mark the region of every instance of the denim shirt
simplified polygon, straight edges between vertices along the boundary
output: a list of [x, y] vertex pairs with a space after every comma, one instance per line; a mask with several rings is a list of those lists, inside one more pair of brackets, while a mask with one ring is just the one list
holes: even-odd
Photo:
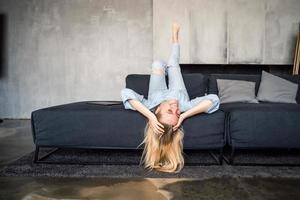
[[124, 88], [121, 92], [121, 96], [125, 109], [129, 109], [134, 110], [136, 109], [132, 107], [128, 101], [130, 99], [138, 100], [139, 101], [146, 107], [150, 110], [157, 106], [158, 105], [162, 102], [166, 100], [175, 99], [177, 99], [179, 103], [179, 108], [181, 112], [184, 112], [194, 107], [204, 100], [211, 100], [213, 104], [208, 110], [206, 113], [212, 113], [218, 110], [220, 104], [220, 100], [218, 96], [214, 94], [209, 94], [201, 97], [197, 97], [191, 100], [187, 97], [183, 91], [179, 90], [166, 90], [157, 92], [147, 99], [142, 95], [139, 94], [132, 90], [133, 89]]

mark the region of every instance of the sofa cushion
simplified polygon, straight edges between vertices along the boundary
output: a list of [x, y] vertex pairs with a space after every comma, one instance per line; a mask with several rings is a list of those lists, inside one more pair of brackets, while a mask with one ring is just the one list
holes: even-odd
[[122, 104], [118, 105], [108, 106], [93, 104], [89, 104], [86, 102], [76, 102], [42, 109], [32, 112], [32, 118], [31, 118], [34, 129], [34, 140], [37, 145], [75, 146], [90, 147], [104, 147], [115, 148], [120, 147], [135, 148], [143, 138], [143, 130], [146, 123], [145, 118], [137, 112], [129, 110], [125, 110]]
[[[40, 146], [86, 147], [93, 148], [123, 148], [134, 149], [142, 142], [144, 135], [144, 130], [146, 123], [146, 118], [136, 111], [129, 110], [125, 110], [121, 104], [117, 105], [107, 106], [94, 104], [90, 104], [86, 102], [76, 102], [37, 110], [33, 112], [31, 117], [32, 123], [34, 143]], [[186, 134], [184, 140], [184, 148], [194, 149], [202, 149], [223, 147], [225, 143], [224, 138], [224, 112], [218, 111], [213, 114], [204, 114], [189, 118], [184, 122], [183, 126]]]
[[193, 98], [204, 96], [206, 92], [208, 83], [208, 77], [202, 74], [198, 73], [193, 73], [195, 74], [182, 74], [183, 78], [187, 91], [189, 95], [190, 99], [195, 99]]
[[260, 75], [256, 75], [238, 74], [211, 74], [209, 77], [209, 82], [208, 93], [211, 94], [216, 94], [218, 95], [217, 79], [237, 80], [241, 80], [255, 82], [255, 96], [257, 93], [260, 81]]
[[224, 111], [228, 114], [227, 121], [227, 126], [229, 130], [227, 132], [228, 136], [227, 140], [229, 144], [239, 148], [300, 148], [300, 122], [300, 104], [276, 103], [262, 103], [258, 104], [232, 103], [227, 104], [221, 104], [220, 109]]
[[[211, 74], [209, 77], [208, 89], [208, 93], [218, 94], [217, 82], [216, 79], [222, 79], [241, 80], [252, 81], [256, 82], [255, 90], [257, 96], [257, 93], [259, 88], [261, 76], [260, 74], [251, 75], [243, 74]], [[300, 75], [281, 74], [277, 73], [271, 73], [273, 74], [280, 77], [295, 83], [300, 84]], [[296, 100], [299, 105], [300, 102], [300, 90], [298, 87], [298, 90]]]
[[146, 74], [128, 74], [126, 78], [126, 88], [132, 89], [133, 90], [138, 93], [142, 95], [146, 98], [148, 97], [149, 83], [150, 79], [150, 75]]
[[235, 80], [217, 79], [218, 93], [221, 103], [239, 102], [252, 103], [258, 103], [258, 100], [256, 100], [255, 91], [255, 82], [246, 81], [240, 80]]
[[[208, 78], [204, 75], [199, 73], [194, 73], [192, 74], [183, 74], [183, 79], [188, 93], [190, 98], [191, 99], [205, 95], [208, 82]], [[142, 74], [131, 74], [126, 77], [126, 88], [128, 88], [132, 89], [146, 98], [147, 98], [148, 94], [149, 87], [150, 75]], [[168, 82], [168, 80], [166, 77], [166, 82]]]
[[[276, 73], [272, 73], [272, 74], [285, 79], [290, 81], [294, 83], [300, 84], [300, 74], [298, 75], [284, 74]], [[299, 105], [300, 102], [300, 90], [298, 86], [298, 88], [296, 100]]]
[[225, 113], [219, 110], [211, 114], [206, 114], [206, 113], [195, 115], [183, 121], [183, 128], [185, 133], [184, 140], [184, 149], [207, 149], [218, 148], [222, 147], [226, 144], [224, 123], [225, 121]]
[[277, 110], [284, 111], [282, 110], [290, 111], [294, 111], [298, 110], [299, 112], [300, 105], [296, 104], [280, 103], [262, 102], [258, 103], [260, 104], [246, 103], [225, 103], [220, 105], [219, 109], [225, 112], [229, 112], [237, 110], [244, 110], [255, 111], [255, 109], [265, 111]]
[[296, 97], [298, 89], [298, 84], [274, 75], [265, 71], [262, 71], [261, 81], [258, 92], [257, 97], [258, 101], [274, 102], [289, 103], [297, 103], [296, 101]]

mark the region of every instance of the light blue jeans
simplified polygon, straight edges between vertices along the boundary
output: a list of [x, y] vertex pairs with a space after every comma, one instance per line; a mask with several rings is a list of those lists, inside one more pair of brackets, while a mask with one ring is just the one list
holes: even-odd
[[[180, 47], [179, 43], [173, 43], [172, 46], [171, 53], [167, 63], [165, 61], [161, 60], [157, 60], [152, 63], [152, 71], [157, 69], [161, 70], [165, 73], [159, 74], [155, 73], [151, 73], [150, 78], [148, 96], [149, 100], [155, 92], [163, 92], [168, 90], [182, 91], [186, 97], [187, 101], [189, 98], [182, 76], [181, 71], [179, 64], [180, 56]], [[166, 81], [166, 75], [168, 75], [168, 86], [167, 88]]]

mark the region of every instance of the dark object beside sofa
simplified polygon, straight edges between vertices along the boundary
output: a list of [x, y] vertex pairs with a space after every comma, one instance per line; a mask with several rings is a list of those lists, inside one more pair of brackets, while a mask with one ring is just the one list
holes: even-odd
[[[34, 162], [40, 162], [51, 153], [39, 158], [39, 154], [40, 148], [48, 147], [55, 148], [81, 148], [104, 149], [136, 149], [143, 139], [143, 131], [146, 124], [146, 118], [137, 112], [130, 110], [125, 110], [123, 104], [117, 105], [103, 105], [91, 104], [87, 101], [49, 107], [33, 111], [31, 115], [32, 129], [34, 143], [36, 147]], [[184, 139], [184, 150], [191, 150], [205, 149], [209, 151], [218, 164], [222, 164], [223, 148], [226, 143], [225, 138], [225, 131], [224, 127], [225, 113], [219, 110], [211, 114], [203, 114], [194, 116], [184, 121], [183, 126], [186, 133]], [[189, 94], [191, 98], [204, 95], [207, 89], [208, 77], [201, 74], [184, 74], [183, 77]], [[149, 75], [128, 75], [126, 79], [126, 86], [147, 97], [149, 77]], [[217, 151], [218, 155], [212, 152]]]

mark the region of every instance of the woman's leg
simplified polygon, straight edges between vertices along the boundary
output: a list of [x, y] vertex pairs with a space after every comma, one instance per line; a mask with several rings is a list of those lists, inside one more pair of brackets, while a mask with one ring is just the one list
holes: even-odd
[[172, 47], [171, 54], [168, 61], [167, 70], [169, 81], [169, 89], [177, 90], [181, 90], [182, 91], [186, 94], [187, 98], [189, 98], [188, 95], [182, 76], [181, 71], [179, 64], [180, 54], [180, 46], [178, 40], [179, 27], [177, 24], [173, 24], [173, 28], [172, 43], [173, 41]]
[[167, 90], [166, 79], [165, 80], [166, 65], [167, 65], [164, 61], [160, 60], [157, 60], [152, 63], [152, 67], [151, 72], [149, 85], [148, 98], [151, 98], [151, 95], [156, 92], [159, 91]]

